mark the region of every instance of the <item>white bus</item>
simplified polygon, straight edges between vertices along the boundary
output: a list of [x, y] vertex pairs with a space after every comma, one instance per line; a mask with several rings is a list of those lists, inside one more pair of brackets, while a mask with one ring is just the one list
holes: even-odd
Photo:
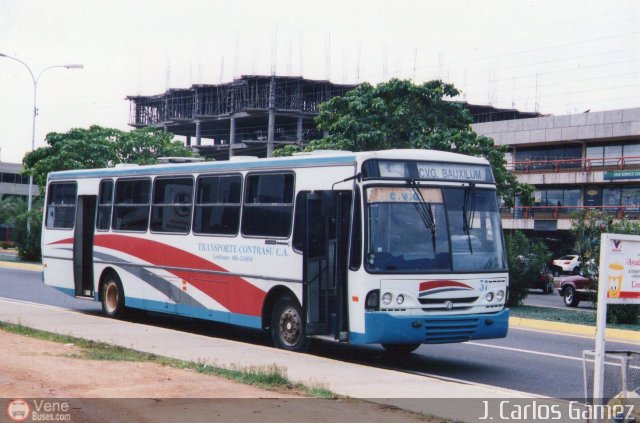
[[48, 175], [43, 232], [44, 283], [71, 295], [100, 301], [105, 314], [117, 318], [128, 307], [269, 330], [277, 347], [297, 351], [305, 350], [310, 337], [317, 336], [355, 344], [379, 343], [393, 353], [407, 353], [424, 343], [445, 343], [507, 336], [509, 310], [504, 308], [509, 283], [495, 183], [487, 160], [446, 152], [423, 150], [393, 150], [372, 152], [321, 152], [285, 158], [260, 159], [244, 157], [229, 161], [169, 164], [55, 172]]

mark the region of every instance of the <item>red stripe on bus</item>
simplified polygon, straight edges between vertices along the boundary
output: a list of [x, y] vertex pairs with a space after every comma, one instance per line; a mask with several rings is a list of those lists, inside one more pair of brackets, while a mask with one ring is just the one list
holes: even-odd
[[[262, 305], [266, 293], [244, 279], [236, 276], [227, 276], [194, 271], [166, 269], [167, 271], [186, 281], [211, 297], [231, 312], [245, 315], [260, 316], [262, 312]], [[156, 241], [121, 235], [112, 235], [107, 234], [94, 236], [94, 245], [119, 251], [158, 266], [177, 267], [209, 271], [228, 272], [228, 270], [188, 252]], [[50, 245], [74, 243], [72, 238], [51, 243]]]
[[429, 281], [421, 282], [419, 286], [419, 291], [424, 291], [439, 288], [454, 288], [473, 289], [472, 287], [466, 284], [457, 281], [447, 280], [436, 280], [434, 281]]

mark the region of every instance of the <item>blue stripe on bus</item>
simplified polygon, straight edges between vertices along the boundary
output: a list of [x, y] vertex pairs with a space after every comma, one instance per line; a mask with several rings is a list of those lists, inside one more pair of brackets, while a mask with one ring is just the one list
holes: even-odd
[[500, 312], [492, 314], [478, 314], [447, 316], [440, 315], [436, 316], [414, 315], [403, 316], [382, 312], [365, 312], [365, 333], [355, 332], [350, 332], [349, 337], [350, 343], [357, 344], [385, 343], [394, 344], [407, 344], [416, 343], [435, 344], [467, 341], [471, 340], [500, 338], [506, 336], [508, 329], [509, 310], [505, 309]]
[[205, 162], [196, 164], [171, 164], [117, 168], [60, 171], [49, 174], [49, 180], [54, 180], [95, 177], [155, 175], [160, 175], [168, 173], [193, 173], [235, 170], [235, 171], [271, 168], [278, 168], [287, 169], [298, 166], [338, 165], [353, 164], [356, 159], [356, 155], [338, 156], [307, 156], [278, 159], [262, 159], [246, 161]]
[[57, 286], [53, 286], [55, 289], [67, 295], [69, 295], [73, 297], [75, 297], [75, 289], [59, 287]]
[[129, 297], [125, 297], [125, 306], [133, 308], [140, 309], [174, 315], [183, 316], [226, 323], [259, 329], [262, 329], [262, 320], [260, 316], [252, 316], [235, 313], [214, 310], [210, 310], [202, 307], [195, 307], [183, 304], [169, 304], [163, 301], [145, 300]]

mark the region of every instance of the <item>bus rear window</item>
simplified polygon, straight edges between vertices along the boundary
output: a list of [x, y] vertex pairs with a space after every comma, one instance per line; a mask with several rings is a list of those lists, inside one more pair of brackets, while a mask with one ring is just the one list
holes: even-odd
[[72, 229], [74, 225], [75, 217], [77, 186], [75, 183], [53, 183], [49, 185], [46, 220], [45, 227], [51, 229]]

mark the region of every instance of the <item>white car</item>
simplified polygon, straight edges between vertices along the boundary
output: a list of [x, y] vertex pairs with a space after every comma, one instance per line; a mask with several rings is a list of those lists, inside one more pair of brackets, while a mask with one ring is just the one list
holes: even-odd
[[552, 265], [554, 276], [558, 276], [562, 273], [571, 273], [576, 275], [579, 274], [580, 268], [580, 261], [578, 255], [567, 255], [557, 259], [553, 260]]

